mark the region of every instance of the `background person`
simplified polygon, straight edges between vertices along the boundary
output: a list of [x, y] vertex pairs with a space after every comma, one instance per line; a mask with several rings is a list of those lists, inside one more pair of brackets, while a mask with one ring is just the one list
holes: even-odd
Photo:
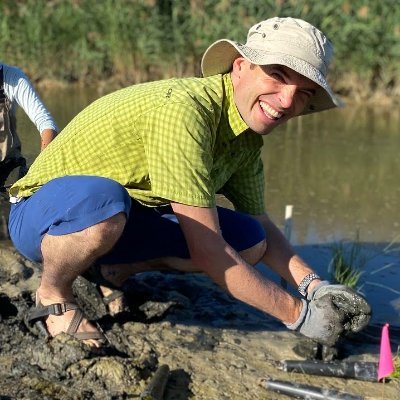
[[57, 133], [58, 129], [51, 115], [39, 97], [28, 78], [19, 68], [0, 63], [0, 190], [3, 189], [8, 177], [15, 168], [19, 167], [19, 178], [23, 176], [27, 171], [26, 161], [21, 152], [21, 143], [17, 133], [16, 122], [16, 111], [17, 105], [21, 107], [36, 127], [40, 134], [41, 140], [41, 151], [53, 140]]
[[[360, 330], [368, 323], [371, 308], [362, 297], [349, 288], [322, 281], [296, 253], [265, 212], [264, 177], [261, 157], [262, 137], [294, 116], [325, 110], [340, 105], [325, 77], [332, 54], [332, 46], [323, 33], [305, 21], [291, 18], [272, 18], [252, 26], [245, 45], [224, 38], [207, 48], [202, 61], [203, 78], [173, 79], [131, 86], [98, 99], [75, 117], [47, 151], [40, 154], [26, 175], [11, 188], [12, 201], [9, 228], [14, 245], [27, 258], [43, 264], [43, 273], [34, 308], [29, 317], [31, 322], [42, 322], [51, 337], [64, 331], [97, 347], [105, 338], [82, 314], [74, 300], [71, 286], [78, 275], [86, 274], [95, 282], [112, 290], [119, 289], [132, 273], [169, 268], [192, 272], [204, 272], [236, 298], [282, 321], [286, 326], [322, 343], [332, 345], [346, 332]], [[269, 280], [253, 267], [260, 260], [299, 290], [303, 298], [296, 298]], [[216, 193], [222, 193], [233, 203], [235, 211], [216, 206]]]

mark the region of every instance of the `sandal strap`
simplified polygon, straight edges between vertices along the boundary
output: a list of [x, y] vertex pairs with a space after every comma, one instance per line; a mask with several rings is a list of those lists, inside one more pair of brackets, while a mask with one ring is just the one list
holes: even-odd
[[83, 318], [83, 312], [78, 308], [77, 308], [74, 313], [73, 317], [66, 331], [66, 333], [71, 335], [75, 335]]
[[[99, 340], [103, 342], [103, 344], [106, 343], [106, 338], [103, 333], [99, 331], [85, 332], [77, 332], [80, 325], [84, 316], [83, 312], [78, 308], [77, 308], [69, 325], [66, 331], [66, 333], [70, 335], [79, 340], [91, 340], [89, 339]], [[97, 326], [98, 330], [101, 327]]]
[[124, 296], [124, 292], [120, 290], [114, 289], [111, 294], [103, 297], [102, 299], [105, 305], [108, 305], [113, 301]]
[[[107, 307], [115, 300], [120, 298], [124, 298], [124, 292], [122, 287], [118, 287], [103, 277], [101, 270], [101, 265], [97, 264], [93, 264], [89, 269], [84, 272], [81, 276], [87, 280], [95, 285], [97, 291], [101, 298], [103, 302]], [[113, 291], [108, 295], [105, 296], [102, 292], [100, 285], [108, 288]]]
[[59, 316], [70, 310], [75, 310], [79, 309], [77, 304], [73, 303], [56, 303], [45, 306], [40, 303], [34, 308], [29, 312], [28, 321], [32, 321], [36, 320], [41, 319], [50, 315], [54, 315]]
[[[41, 327], [47, 338], [51, 337], [48, 333], [47, 328], [42, 320], [49, 315], [54, 315], [59, 316], [70, 310], [74, 310], [74, 315], [65, 333], [70, 335], [79, 340], [91, 340], [89, 339], [100, 340], [103, 344], [107, 343], [107, 339], [101, 331], [85, 332], [77, 332], [79, 326], [84, 318], [84, 314], [76, 303], [56, 303], [45, 306], [38, 302], [37, 306], [29, 311], [28, 315], [26, 317], [27, 326], [29, 327], [34, 324], [40, 323], [42, 327]], [[98, 325], [97, 329], [101, 329]]]
[[106, 344], [107, 343], [107, 339], [103, 333], [94, 331], [92, 332], [77, 332], [72, 335], [72, 336], [78, 340], [88, 340], [92, 339], [101, 341], [102, 344]]

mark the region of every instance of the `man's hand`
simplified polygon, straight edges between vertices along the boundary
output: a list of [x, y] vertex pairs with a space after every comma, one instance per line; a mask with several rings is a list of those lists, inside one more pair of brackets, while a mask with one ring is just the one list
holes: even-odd
[[344, 324], [343, 326], [345, 331], [353, 332], [357, 332], [366, 327], [371, 316], [371, 307], [363, 297], [352, 289], [344, 285], [330, 284], [326, 281], [323, 281], [314, 288], [308, 296], [308, 300], [312, 301], [316, 301], [324, 297], [328, 297], [336, 308], [340, 310], [344, 313]]
[[367, 325], [371, 315], [371, 308], [363, 297], [350, 288], [343, 285], [333, 285], [326, 281], [323, 281], [316, 286], [307, 297], [307, 301], [303, 299], [303, 308], [297, 322], [286, 326], [290, 329], [296, 330], [308, 337], [322, 344], [330, 346], [334, 345], [341, 336], [350, 332], [358, 332]]

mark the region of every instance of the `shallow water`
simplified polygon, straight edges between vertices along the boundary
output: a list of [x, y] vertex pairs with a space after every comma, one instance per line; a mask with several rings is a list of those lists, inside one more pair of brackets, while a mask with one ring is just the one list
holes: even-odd
[[[361, 289], [377, 310], [374, 314], [374, 322], [386, 321], [400, 326], [400, 262], [399, 251], [392, 251], [400, 242], [400, 216], [399, 209], [400, 189], [398, 173], [400, 169], [400, 113], [398, 109], [390, 112], [385, 108], [354, 107], [350, 105], [343, 109], [327, 111], [293, 120], [266, 137], [262, 155], [265, 163], [266, 181], [266, 199], [268, 212], [279, 227], [284, 228], [285, 206], [289, 204], [294, 206], [290, 239], [299, 251], [325, 278], [329, 278], [328, 269], [333, 244], [343, 240], [353, 241], [358, 237], [370, 260], [363, 264], [364, 272], [361, 278]], [[61, 128], [67, 124], [75, 114], [100, 95], [94, 90], [65, 89], [42, 92], [42, 97]], [[27, 161], [32, 162], [39, 150], [38, 136], [33, 126], [23, 113], [19, 111], [18, 118], [19, 131]], [[8, 212], [2, 202], [0, 213], [0, 238], [4, 233], [4, 221]], [[389, 250], [384, 250], [392, 241], [396, 243]]]
[[399, 210], [400, 188], [398, 174], [400, 170], [400, 132], [399, 128], [400, 112], [390, 114], [382, 110], [378, 110], [348, 107], [348, 109], [328, 111], [294, 120], [280, 130], [266, 137], [263, 155], [266, 167], [267, 185], [266, 194], [267, 206], [278, 222], [283, 220], [285, 204], [294, 204], [294, 225], [292, 241], [299, 244], [309, 244], [322, 243], [344, 238], [354, 239], [357, 233], [362, 241], [387, 243], [397, 238], [400, 242], [400, 219]]

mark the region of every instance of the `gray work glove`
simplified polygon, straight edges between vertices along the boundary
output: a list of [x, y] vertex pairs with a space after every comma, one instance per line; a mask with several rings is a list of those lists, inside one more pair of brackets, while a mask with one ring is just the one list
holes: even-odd
[[351, 332], [358, 332], [367, 325], [371, 315], [371, 308], [364, 298], [349, 287], [342, 285], [331, 284], [327, 281], [322, 281], [308, 295], [306, 300], [302, 300], [303, 304], [303, 308], [297, 321], [292, 324], [285, 325], [290, 329], [298, 331], [304, 335], [324, 345], [333, 346], [342, 335]]

